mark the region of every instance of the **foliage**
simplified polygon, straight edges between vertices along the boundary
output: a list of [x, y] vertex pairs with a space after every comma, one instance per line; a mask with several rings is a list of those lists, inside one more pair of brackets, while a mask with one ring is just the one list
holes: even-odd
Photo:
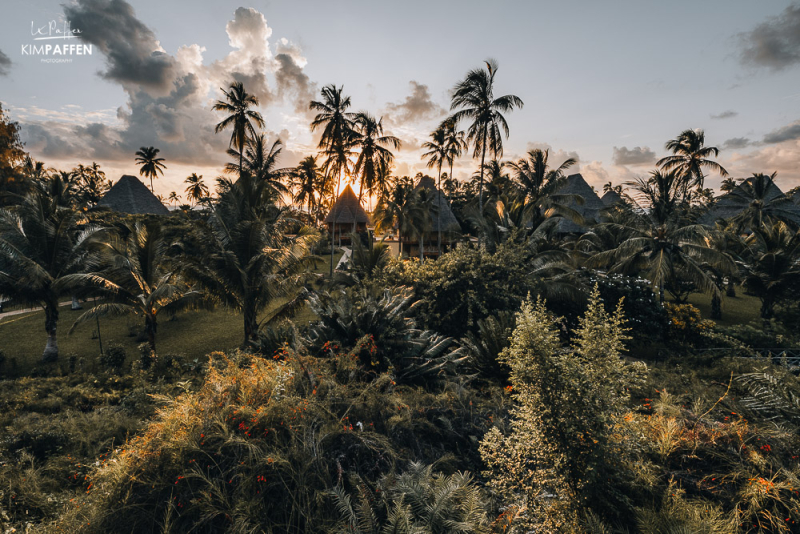
[[104, 354], [102, 354], [99, 361], [102, 366], [112, 370], [119, 370], [124, 365], [127, 355], [124, 347], [118, 344], [112, 344], [105, 348]]
[[407, 470], [398, 476], [387, 476], [379, 481], [374, 491], [357, 477], [353, 484], [357, 489], [356, 502], [338, 485], [331, 492], [342, 520], [335, 532], [369, 534], [380, 532], [425, 533], [456, 532], [466, 534], [488, 532], [488, 520], [482, 494], [468, 473], [458, 473], [447, 475], [433, 472], [433, 466], [412, 462]]
[[501, 354], [510, 344], [511, 336], [516, 326], [516, 315], [508, 311], [501, 311], [496, 314], [477, 321], [477, 331], [470, 331], [460, 342], [469, 356], [469, 363], [479, 374], [483, 378], [505, 382], [509, 379], [510, 368], [498, 359]]
[[460, 351], [452, 347], [454, 341], [443, 336], [418, 329], [413, 314], [420, 302], [414, 300], [413, 291], [407, 288], [392, 288], [375, 295], [367, 287], [357, 287], [336, 293], [314, 294], [309, 299], [309, 305], [319, 320], [310, 324], [308, 330], [310, 348], [318, 354], [323, 354], [333, 345], [349, 351], [354, 351], [361, 369], [368, 378], [380, 373], [389, 372], [399, 380], [406, 381], [423, 376], [430, 379], [445, 371], [453, 372], [455, 366], [461, 359]]
[[666, 302], [664, 305], [667, 315], [668, 323], [668, 334], [671, 339], [686, 343], [698, 343], [704, 334], [708, 333], [716, 326], [713, 321], [703, 319], [698, 309], [690, 304], [678, 304]]
[[510, 347], [501, 354], [501, 360], [510, 366], [513, 397], [518, 404], [511, 411], [510, 431], [505, 434], [495, 427], [484, 438], [481, 445], [481, 455], [487, 465], [490, 484], [511, 510], [511, 524], [524, 530], [569, 531], [576, 529], [585, 510], [589, 509], [602, 517], [610, 512], [623, 513], [628, 504], [615, 485], [616, 477], [611, 459], [614, 455], [611, 437], [614, 418], [624, 410], [629, 386], [641, 368], [625, 364], [621, 358], [626, 337], [621, 304], [612, 315], [607, 313], [595, 287], [570, 349], [563, 351], [556, 328], [542, 301], [524, 303], [518, 316]]
[[521, 247], [506, 244], [499, 246], [495, 254], [490, 254], [485, 250], [461, 246], [443, 255], [436, 261], [423, 264], [407, 262], [392, 262], [386, 267], [384, 280], [390, 285], [406, 285], [413, 287], [420, 302], [417, 314], [422, 327], [453, 337], [461, 337], [474, 328], [478, 321], [498, 312], [516, 309], [528, 293], [536, 290], [535, 282], [528, 274], [526, 262], [526, 251]]

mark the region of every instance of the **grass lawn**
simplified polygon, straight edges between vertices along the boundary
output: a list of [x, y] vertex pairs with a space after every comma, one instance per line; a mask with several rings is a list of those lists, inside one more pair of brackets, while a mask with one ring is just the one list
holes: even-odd
[[[760, 323], [760, 310], [761, 302], [757, 297], [745, 295], [741, 288], [737, 288], [737, 297], [725, 297], [722, 302], [722, 319], [714, 321], [721, 326], [730, 326], [740, 324], [747, 324], [754, 321]], [[688, 302], [696, 307], [701, 311], [703, 318], [707, 319], [711, 319], [711, 299], [710, 295], [695, 293], [689, 296]]]
[[[235, 349], [241, 344], [243, 336], [243, 320], [241, 315], [224, 309], [219, 309], [212, 311], [197, 311], [181, 313], [172, 321], [165, 315], [159, 318], [158, 331], [156, 340], [158, 353], [164, 355], [180, 355], [189, 359], [200, 358], [211, 352]], [[0, 349], [7, 359], [4, 370], [8, 371], [12, 358], [16, 363], [16, 375], [28, 374], [38, 363], [45, 346], [44, 316], [42, 310], [0, 319]], [[83, 311], [72, 311], [69, 306], [60, 307], [59, 340], [60, 364], [65, 365], [72, 354], [83, 359], [86, 365], [93, 366], [100, 353], [98, 340], [96, 336], [97, 326], [93, 321], [82, 324], [70, 335], [66, 333]], [[129, 358], [138, 357], [138, 345], [143, 342], [137, 340], [135, 333], [143, 330], [143, 318], [135, 316], [109, 317], [100, 320], [100, 330], [104, 347], [117, 343], [124, 347]], [[305, 305], [295, 314], [295, 321], [299, 324], [304, 324], [314, 319], [313, 313]], [[322, 255], [314, 270], [318, 274], [328, 274], [330, 255]], [[334, 255], [334, 262], [338, 262], [343, 253], [339, 252]], [[259, 319], [264, 319], [272, 312], [268, 308]], [[83, 305], [87, 310], [92, 304], [87, 303]]]

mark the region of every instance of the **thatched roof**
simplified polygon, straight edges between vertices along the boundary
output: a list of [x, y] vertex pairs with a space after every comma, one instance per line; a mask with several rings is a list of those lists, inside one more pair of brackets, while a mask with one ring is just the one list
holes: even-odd
[[609, 190], [601, 197], [601, 201], [606, 207], [610, 207], [614, 205], [619, 204], [623, 202], [622, 196], [614, 190]]
[[[558, 194], [564, 194], [577, 195], [583, 198], [584, 202], [582, 205], [576, 202], [569, 202], [567, 206], [576, 211], [584, 218], [587, 226], [598, 220], [600, 211], [604, 209], [605, 205], [585, 180], [580, 173], [567, 176], [565, 185], [558, 190]], [[584, 231], [586, 227], [577, 224], [563, 217], [559, 222], [558, 227], [558, 232], [563, 233], [575, 233]]]
[[347, 185], [338, 198], [330, 212], [325, 219], [325, 224], [340, 224], [369, 223], [369, 217], [367, 213], [360, 204], [350, 185]]
[[97, 206], [104, 206], [118, 212], [132, 214], [145, 214], [168, 215], [169, 211], [150, 190], [147, 186], [140, 181], [137, 177], [129, 175], [123, 175], [111, 188], [99, 202]]
[[431, 232], [438, 232], [440, 227], [439, 222], [441, 223], [441, 232], [460, 232], [461, 228], [459, 223], [452, 211], [447, 198], [441, 191], [437, 189], [434, 180], [430, 177], [426, 176], [422, 176], [415, 188], [415, 190], [422, 188], [434, 191], [433, 204], [441, 207], [438, 218], [435, 211], [431, 209], [431, 215], [432, 221]]
[[[735, 196], [731, 196], [732, 192], [741, 190], [742, 184], [740, 184], [733, 190], [725, 194], [718, 197], [714, 205], [700, 220], [701, 224], [712, 225], [717, 221], [722, 219], [727, 220], [739, 215], [744, 209], [741, 203], [735, 201]], [[800, 224], [800, 208], [791, 204], [787, 204], [780, 209], [790, 219]], [[781, 189], [772, 181], [765, 197], [765, 201], [770, 201], [776, 198], [784, 195]], [[741, 182], [746, 183], [751, 181], [753, 178], [747, 178]]]

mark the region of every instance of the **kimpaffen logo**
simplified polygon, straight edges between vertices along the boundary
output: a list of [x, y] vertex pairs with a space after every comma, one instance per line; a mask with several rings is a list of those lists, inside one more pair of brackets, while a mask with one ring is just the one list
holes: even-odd
[[[92, 55], [92, 44], [87, 44], [57, 43], [34, 43], [21, 45], [21, 56], [44, 56], [39, 60], [44, 63], [72, 63], [72, 56]], [[33, 20], [31, 24], [31, 36], [33, 41], [66, 40], [78, 38], [83, 32], [79, 29], [71, 27], [70, 21], [58, 22], [53, 20], [42, 26], [37, 26]]]

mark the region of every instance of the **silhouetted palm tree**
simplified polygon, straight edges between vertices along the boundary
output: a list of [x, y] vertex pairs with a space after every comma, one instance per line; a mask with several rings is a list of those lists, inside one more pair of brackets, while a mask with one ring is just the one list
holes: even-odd
[[[449, 154], [445, 128], [441, 125], [429, 135], [431, 140], [423, 143], [422, 148], [429, 150], [421, 156], [423, 159], [427, 158], [426, 166], [429, 168], [437, 167], [437, 189], [441, 192], [441, 187], [442, 165], [448, 160]], [[442, 208], [441, 203], [441, 194], [437, 196], [437, 225], [438, 229], [437, 248], [439, 255], [441, 255], [441, 248], [442, 230], [440, 221]]]
[[455, 160], [461, 157], [462, 153], [467, 150], [467, 144], [465, 140], [465, 133], [457, 128], [457, 122], [448, 117], [440, 126], [444, 133], [444, 144], [446, 147], [446, 160], [450, 169], [448, 176], [450, 179], [454, 179], [453, 174], [453, 168]]
[[703, 188], [704, 179], [703, 170], [708, 169], [718, 172], [721, 176], [725, 177], [729, 174], [722, 166], [709, 158], [718, 156], [720, 150], [716, 147], [704, 147], [705, 139], [703, 130], [684, 130], [676, 139], [668, 141], [664, 147], [674, 154], [658, 160], [657, 165], [666, 171], [676, 170], [682, 181], [682, 196], [686, 196], [690, 188], [695, 187], [699, 190]]
[[[485, 157], [488, 150], [494, 159], [501, 157], [503, 152], [502, 133], [508, 138], [509, 132], [508, 125], [502, 113], [511, 111], [515, 108], [522, 108], [523, 101], [515, 95], [505, 95], [494, 99], [494, 80], [498, 67], [494, 60], [487, 60], [485, 69], [474, 69], [467, 74], [466, 78], [455, 86], [451, 102], [451, 110], [458, 110], [451, 117], [456, 124], [465, 119], [471, 121], [467, 131], [467, 142], [473, 146], [473, 157], [477, 158], [480, 153], [482, 170], [485, 163]], [[483, 179], [481, 174], [479, 189], [479, 212], [483, 211]]]
[[748, 239], [748, 248], [745, 269], [744, 286], [761, 300], [761, 317], [765, 319], [772, 317], [775, 304], [782, 300], [796, 299], [800, 291], [800, 234], [780, 221], [758, 227]]
[[195, 202], [195, 204], [209, 196], [209, 190], [202, 180], [202, 175], [197, 175], [196, 173], [192, 173], [184, 182], [188, 185], [185, 191], [187, 195], [187, 199]]
[[400, 149], [401, 143], [397, 137], [384, 134], [382, 119], [377, 120], [367, 113], [361, 112], [355, 115], [354, 123], [356, 135], [354, 136], [353, 143], [354, 148], [361, 150], [353, 168], [353, 176], [361, 176], [358, 199], [361, 201], [364, 188], [372, 195], [379, 179], [379, 175], [386, 169], [390, 168], [393, 161], [393, 154], [389, 148]]
[[271, 196], [268, 200], [276, 200], [285, 194], [289, 194], [289, 189], [283, 182], [291, 174], [292, 168], [276, 168], [277, 160], [282, 150], [283, 144], [279, 138], [270, 146], [264, 134], [258, 134], [246, 140], [244, 158], [242, 159], [238, 151], [232, 148], [228, 150], [228, 154], [232, 157], [239, 160], [243, 166], [243, 171], [234, 163], [227, 163], [226, 172], [238, 173], [241, 177], [242, 173], [249, 175], [258, 182], [264, 185], [262, 192]]
[[135, 162], [140, 165], [141, 165], [139, 173], [141, 176], [148, 177], [151, 183], [151, 191], [154, 191], [153, 184], [153, 179], [158, 177], [160, 173], [163, 177], [163, 169], [167, 169], [164, 163], [165, 159], [156, 157], [161, 150], [152, 147], [141, 147], [140, 150], [135, 153], [136, 157]]
[[315, 197], [319, 183], [319, 175], [315, 156], [306, 156], [295, 168], [291, 174], [292, 182], [292, 187], [295, 191], [293, 201], [299, 205], [306, 204], [308, 211], [310, 217], [313, 213], [315, 202]]
[[231, 127], [232, 131], [229, 147], [235, 148], [238, 152], [239, 158], [239, 171], [243, 169], [242, 160], [244, 156], [244, 150], [248, 137], [255, 137], [255, 130], [253, 124], [263, 128], [265, 123], [260, 113], [249, 108], [259, 105], [258, 98], [246, 92], [242, 82], [232, 82], [228, 91], [221, 89], [225, 97], [225, 101], [219, 99], [212, 108], [215, 111], [222, 111], [229, 115], [215, 126], [215, 134]]
[[171, 205], [180, 203], [180, 196], [174, 191], [172, 191], [168, 197], [167, 199], [168, 201]]
[[[350, 158], [353, 154], [352, 149], [353, 142], [356, 135], [354, 122], [355, 114], [347, 111], [351, 104], [350, 97], [342, 95], [343, 87], [337, 88], [333, 85], [327, 85], [322, 88], [322, 101], [312, 101], [309, 108], [319, 112], [310, 125], [313, 132], [320, 127], [324, 128], [318, 146], [325, 159], [322, 167], [326, 178], [331, 180], [336, 177], [336, 187], [332, 189], [331, 204], [331, 210], [335, 202], [335, 197], [338, 192], [342, 173], [348, 173], [350, 168]], [[333, 276], [333, 259], [334, 241], [331, 237], [331, 253], [330, 276]], [[335, 219], [332, 226], [335, 227]]]

